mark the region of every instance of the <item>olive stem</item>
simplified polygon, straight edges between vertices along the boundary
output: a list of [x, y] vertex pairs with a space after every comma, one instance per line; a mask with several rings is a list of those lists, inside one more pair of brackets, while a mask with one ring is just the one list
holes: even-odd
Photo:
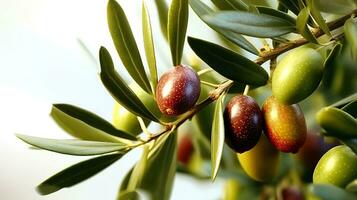
[[[260, 65], [271, 59], [275, 58], [281, 54], [286, 52], [290, 50], [308, 43], [309, 42], [307, 39], [303, 38], [299, 38], [299, 39], [288, 42], [278, 46], [278, 47], [266, 52], [262, 53], [260, 56], [255, 62]], [[357, 14], [357, 9], [356, 9], [351, 12], [351, 13], [333, 21], [327, 23], [327, 25], [331, 31], [339, 28], [344, 25], [345, 21]], [[321, 36], [325, 34], [321, 28], [317, 28], [313, 33], [316, 38], [317, 38]]]

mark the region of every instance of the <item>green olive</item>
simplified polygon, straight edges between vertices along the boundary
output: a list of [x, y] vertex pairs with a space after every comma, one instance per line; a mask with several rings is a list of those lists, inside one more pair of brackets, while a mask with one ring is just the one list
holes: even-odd
[[313, 178], [313, 183], [330, 184], [344, 188], [350, 182], [357, 178], [357, 155], [348, 147], [344, 145], [339, 146], [335, 147], [330, 150], [326, 153], [323, 156], [319, 161], [314, 171]]
[[321, 55], [314, 49], [305, 47], [301, 47], [291, 52], [282, 59], [278, 64], [273, 74], [272, 81], [272, 87], [273, 95], [281, 102], [287, 104], [292, 104], [297, 103], [302, 100], [308, 97], [318, 86], [322, 78], [323, 66], [323, 59]]
[[252, 149], [241, 154], [237, 154], [240, 163], [244, 171], [254, 180], [264, 182], [272, 180], [276, 175], [278, 171], [279, 161], [279, 151], [275, 149], [275, 148], [269, 141], [264, 134], [262, 134], [257, 144]]

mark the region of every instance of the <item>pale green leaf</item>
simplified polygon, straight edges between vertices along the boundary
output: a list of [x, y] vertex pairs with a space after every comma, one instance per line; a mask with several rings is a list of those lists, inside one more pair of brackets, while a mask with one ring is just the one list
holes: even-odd
[[244, 10], [244, 11], [248, 10], [248, 7], [243, 1], [239, 0], [211, 0], [213, 4], [221, 10]]
[[317, 43], [317, 41], [315, 37], [310, 30], [307, 24], [310, 15], [310, 11], [308, 7], [304, 7], [306, 8], [302, 9], [298, 15], [296, 25], [296, 27], [298, 31], [304, 38], [313, 43]]
[[324, 200], [338, 200], [336, 199], [343, 200], [348, 200], [357, 199], [357, 195], [355, 193], [349, 192], [341, 188], [337, 187], [333, 185], [321, 184], [313, 184], [309, 186], [309, 191], [315, 195], [316, 196]]

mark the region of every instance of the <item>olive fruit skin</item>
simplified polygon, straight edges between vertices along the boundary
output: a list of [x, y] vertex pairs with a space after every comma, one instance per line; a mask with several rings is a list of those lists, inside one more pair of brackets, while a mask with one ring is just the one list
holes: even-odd
[[315, 50], [311, 48], [305, 47], [301, 47], [291, 52], [280, 61], [277, 65], [272, 77], [272, 90], [273, 94], [281, 103], [288, 104], [293, 104], [297, 103], [306, 98], [317, 88], [322, 78], [323, 70], [323, 59], [321, 55]]
[[163, 74], [160, 78], [158, 82], [156, 93], [156, 98], [158, 106], [161, 112], [166, 115], [172, 116], [176, 116], [181, 114], [187, 111], [193, 107], [198, 99], [200, 92], [200, 81], [198, 76], [196, 72], [189, 67], [185, 65], [178, 65], [169, 70]]
[[241, 154], [237, 154], [240, 163], [243, 169], [249, 177], [257, 181], [264, 182], [272, 180], [277, 174], [279, 166], [280, 157], [279, 152], [269, 141], [263, 133], [258, 142], [252, 149]]
[[187, 165], [189, 162], [192, 155], [194, 149], [192, 139], [190, 135], [189, 134], [185, 134], [185, 135], [180, 138], [179, 138], [177, 150], [177, 158], [180, 163]]
[[282, 199], [285, 200], [305, 200], [304, 194], [303, 193], [298, 187], [294, 186], [288, 186], [290, 187], [286, 187], [282, 189]]
[[263, 106], [263, 110], [265, 122], [265, 133], [272, 144], [279, 150], [283, 152], [290, 153], [297, 153], [299, 149], [304, 143], [306, 138], [307, 130], [306, 124], [303, 112], [297, 104], [290, 105], [286, 105], [281, 103], [277, 101], [275, 97], [271, 96], [264, 102]]
[[319, 161], [314, 171], [313, 178], [313, 183], [330, 184], [343, 188], [352, 181], [357, 178], [357, 155], [348, 147], [344, 145], [340, 145], [335, 147], [331, 149], [326, 153], [325, 153]]
[[230, 100], [226, 106], [224, 113], [225, 137], [225, 141], [228, 146], [238, 153], [242, 153], [254, 147], [257, 143], [262, 132], [263, 124], [263, 118], [262, 113], [259, 106], [252, 97], [244, 95], [237, 95]]

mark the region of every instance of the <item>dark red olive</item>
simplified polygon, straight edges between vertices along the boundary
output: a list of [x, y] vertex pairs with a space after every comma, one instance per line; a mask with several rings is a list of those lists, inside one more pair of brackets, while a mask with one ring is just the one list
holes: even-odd
[[298, 187], [294, 186], [290, 186], [288, 187], [287, 187], [282, 190], [282, 194], [283, 200], [303, 200], [305, 199], [304, 195], [300, 189]]
[[187, 111], [193, 107], [198, 99], [200, 92], [200, 81], [198, 76], [196, 72], [189, 67], [185, 65], [180, 65], [174, 67], [163, 74], [160, 79], [157, 86], [156, 97], [157, 103], [160, 110], [163, 114], [174, 116], [179, 115]]
[[193, 145], [191, 136], [188, 134], [186, 134], [179, 139], [177, 150], [177, 157], [178, 161], [184, 164], [188, 164], [188, 163], [190, 159], [194, 149], [193, 150]]
[[225, 131], [225, 140], [226, 144], [237, 152], [242, 153], [249, 150], [254, 147], [257, 143], [262, 132], [263, 122], [263, 116], [261, 111], [258, 105], [255, 100], [251, 97], [243, 95], [237, 95], [230, 100], [225, 109], [224, 115]]

